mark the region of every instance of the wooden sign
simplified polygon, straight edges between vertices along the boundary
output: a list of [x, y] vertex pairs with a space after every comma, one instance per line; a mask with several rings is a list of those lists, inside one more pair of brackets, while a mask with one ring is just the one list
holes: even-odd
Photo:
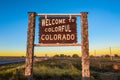
[[[28, 24], [27, 39], [26, 57], [25, 70], [25, 76], [27, 80], [32, 80], [33, 76], [33, 71], [34, 47], [37, 46], [59, 46], [80, 46], [77, 43], [77, 39], [76, 24], [76, 17], [71, 17], [70, 16], [78, 16], [82, 19], [80, 19], [81, 25], [81, 44], [80, 42], [82, 56], [81, 58], [82, 64], [81, 62], [82, 68], [82, 80], [90, 80], [90, 64], [89, 51], [89, 47], [88, 30], [88, 23], [87, 16], [88, 12], [82, 12], [79, 14], [42, 14], [38, 14], [34, 12], [29, 12]], [[44, 43], [42, 44], [34, 44], [35, 36], [35, 26], [36, 16], [40, 16], [39, 22], [40, 20], [39, 29], [39, 43]], [[64, 17], [62, 16], [69, 16], [69, 17]], [[65, 43], [71, 43], [69, 44], [63, 44]], [[50, 17], [46, 17], [46, 15], [48, 16]], [[61, 16], [61, 17], [57, 17], [57, 16]], [[76, 44], [72, 44], [72, 43], [76, 43]], [[62, 44], [59, 44], [60, 43]]]
[[49, 17], [45, 19], [44, 17], [40, 17], [39, 22], [40, 20], [39, 29], [39, 43], [77, 43], [77, 39], [76, 24], [76, 18], [74, 17], [70, 17], [72, 18], [68, 17]]

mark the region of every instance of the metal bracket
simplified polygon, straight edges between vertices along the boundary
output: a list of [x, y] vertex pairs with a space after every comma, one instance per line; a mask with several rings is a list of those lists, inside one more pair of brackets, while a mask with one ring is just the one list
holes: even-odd
[[47, 19], [47, 15], [45, 15], [45, 19]]

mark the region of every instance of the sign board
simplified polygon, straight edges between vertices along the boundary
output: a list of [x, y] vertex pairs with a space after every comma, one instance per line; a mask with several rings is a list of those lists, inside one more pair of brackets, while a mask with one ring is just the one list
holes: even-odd
[[76, 17], [70, 17], [72, 18], [68, 17], [49, 17], [45, 19], [45, 17], [40, 17], [39, 20], [40, 21], [39, 28], [39, 43], [49, 43], [47, 44], [52, 43], [77, 43], [77, 39], [76, 24]]

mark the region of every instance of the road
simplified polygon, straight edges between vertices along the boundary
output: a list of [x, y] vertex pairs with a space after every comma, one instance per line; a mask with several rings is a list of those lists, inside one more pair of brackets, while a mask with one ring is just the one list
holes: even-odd
[[7, 60], [0, 60], [0, 65], [9, 64], [14, 63], [25, 62], [25, 59], [9, 59]]

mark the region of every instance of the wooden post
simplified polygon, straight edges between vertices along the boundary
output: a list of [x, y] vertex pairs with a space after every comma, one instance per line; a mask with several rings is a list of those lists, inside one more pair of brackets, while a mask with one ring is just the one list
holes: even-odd
[[28, 15], [29, 13], [28, 21], [28, 25], [27, 38], [27, 44], [26, 57], [25, 71], [25, 75], [27, 79], [27, 80], [31, 80], [32, 79], [33, 69], [33, 64], [34, 50], [34, 42], [35, 28], [35, 17], [36, 13], [34, 12], [29, 12]]
[[81, 16], [81, 43], [82, 47], [81, 45], [82, 50], [81, 48], [82, 54], [82, 80], [90, 80], [90, 70], [89, 69], [90, 65], [89, 52], [89, 46], [88, 33], [88, 25], [87, 16], [88, 12], [83, 12], [79, 13], [81, 14], [80, 18]]

